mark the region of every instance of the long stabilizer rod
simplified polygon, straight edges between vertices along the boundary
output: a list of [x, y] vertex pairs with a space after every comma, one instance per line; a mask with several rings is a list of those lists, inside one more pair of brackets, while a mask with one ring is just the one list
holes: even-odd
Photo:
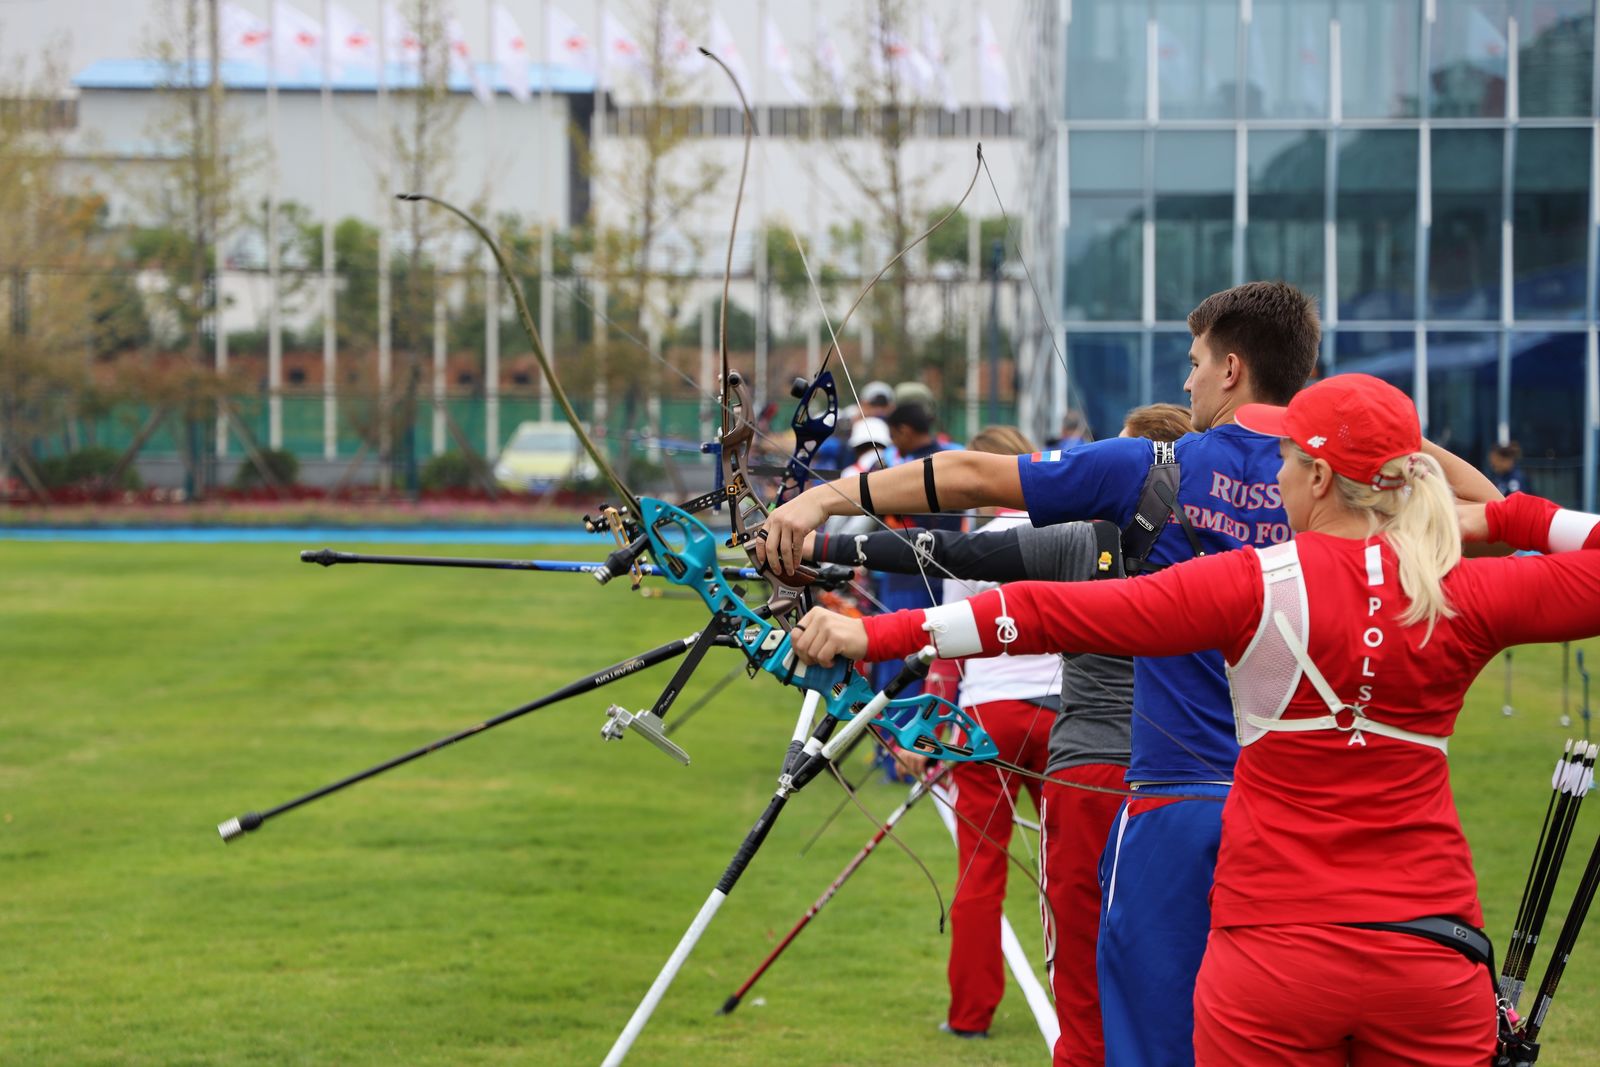
[[[696, 632], [601, 670], [571, 683], [545, 696], [322, 787], [262, 812], [248, 812], [218, 825], [218, 831], [225, 843], [257, 829], [270, 819], [492, 728], [571, 697], [594, 690], [684, 654], [694, 645], [700, 635]], [[731, 637], [718, 642], [731, 644]]]
[[948, 773], [950, 765], [946, 763], [929, 778], [919, 780], [913, 785], [907, 798], [896, 808], [776, 946], [719, 1009], [718, 1014], [729, 1014], [738, 1007], [742, 999], [807, 925], [831, 900], [854, 873], [861, 867], [900, 820], [929, 790], [930, 786], [942, 779]]
[[[1054, 1050], [1060, 1031], [1058, 1015], [1048, 995], [1039, 981], [1007, 917], [1002, 911], [1001, 919], [1002, 954], [1035, 1018], [1048, 1050]], [[934, 787], [937, 810], [959, 848], [958, 830], [954, 810], [954, 798], [944, 786]]]
[[[706, 929], [760, 848], [790, 797], [819, 773], [828, 758], [821, 755], [840, 720], [825, 715], [803, 750], [807, 759], [791, 774], [782, 775], [770, 802], [748, 832], [728, 866], [602, 1062], [602, 1067], [618, 1067], [623, 1061]], [[927, 650], [911, 658], [889, 686], [865, 703], [846, 727], [876, 717], [895, 696], [925, 675], [932, 655]], [[865, 728], [866, 722], [859, 723], [857, 732]]]
[[[376, 564], [506, 570], [533, 572], [592, 574], [603, 569], [605, 563], [572, 561], [390, 555], [378, 555], [344, 552], [324, 549], [301, 551], [301, 562], [330, 566], [338, 564]], [[728, 580], [752, 579], [759, 577], [755, 568], [727, 566], [719, 568]], [[642, 574], [654, 577], [661, 572], [652, 564], [639, 564]]]

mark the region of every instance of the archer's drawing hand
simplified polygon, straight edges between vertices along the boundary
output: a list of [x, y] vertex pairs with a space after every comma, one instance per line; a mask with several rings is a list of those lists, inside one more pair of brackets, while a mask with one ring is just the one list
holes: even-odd
[[791, 645], [801, 662], [829, 667], [837, 656], [853, 661], [861, 658], [867, 652], [867, 640], [864, 623], [860, 620], [846, 617], [823, 608], [813, 608], [793, 627]]
[[769, 513], [763, 524], [756, 545], [757, 556], [762, 562], [776, 571], [793, 574], [800, 565], [806, 548], [805, 536], [815, 530], [827, 519], [827, 513], [813, 494], [818, 490], [814, 489], [803, 493]]

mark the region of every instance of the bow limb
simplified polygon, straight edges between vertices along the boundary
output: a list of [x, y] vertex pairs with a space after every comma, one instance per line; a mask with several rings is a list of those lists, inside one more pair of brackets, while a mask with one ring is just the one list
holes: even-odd
[[985, 169], [981, 143], [977, 147], [977, 163], [968, 186], [956, 203], [945, 214], [899, 251], [879, 270], [862, 290], [832, 333], [829, 349], [824, 354], [819, 371], [826, 369], [829, 359], [838, 349], [838, 335], [843, 333], [850, 319], [882, 277], [904, 257], [939, 229], [959, 212], [975, 187], [979, 174]]
[[520, 286], [499, 244], [482, 224], [471, 215], [452, 204], [429, 194], [405, 193], [398, 196], [401, 200], [432, 203], [456, 215], [470, 227], [490, 250], [509, 289], [521, 324], [530, 341], [547, 383], [584, 447], [608, 482], [615, 488], [633, 516], [638, 517], [641, 511], [640, 499], [627, 487], [585, 429], [559, 380], [549, 359], [540, 335], [534, 324]]
[[702, 47], [699, 51], [718, 66], [732, 84], [743, 112], [743, 147], [739, 180], [727, 246], [719, 326], [720, 367], [719, 402], [722, 423], [719, 441], [719, 460], [730, 518], [731, 537], [728, 544], [743, 548], [754, 566], [761, 572], [771, 591], [768, 603], [774, 617], [786, 628], [807, 606], [804, 590], [775, 576], [755, 555], [752, 530], [765, 520], [766, 504], [748, 478], [749, 454], [757, 431], [750, 418], [750, 401], [741, 375], [731, 369], [727, 330], [733, 256], [756, 122], [741, 83], [728, 65], [712, 51]]

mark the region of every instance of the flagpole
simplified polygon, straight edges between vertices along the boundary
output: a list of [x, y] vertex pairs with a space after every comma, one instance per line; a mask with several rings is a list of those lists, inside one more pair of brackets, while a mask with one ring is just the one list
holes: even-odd
[[[972, 209], [969, 213], [967, 242], [968, 272], [966, 358], [966, 423], [964, 440], [970, 440], [979, 426], [980, 371], [981, 227], [977, 211]], [[981, 83], [979, 5], [973, 5], [971, 12], [973, 90], [977, 90]], [[995, 394], [997, 386], [991, 382], [991, 395]]]
[[[211, 213], [214, 268], [213, 298], [214, 366], [218, 381], [225, 379], [228, 365], [228, 344], [223, 315], [224, 309], [223, 288], [225, 260], [222, 237], [222, 222], [218, 204], [221, 161], [219, 113], [223, 98], [220, 65], [222, 57], [220, 41], [220, 8], [217, 0], [211, 0], [211, 95], [209, 116], [212, 180]], [[228, 429], [226, 417], [219, 406], [216, 418], [215, 435], [215, 452], [218, 460], [226, 455], [228, 448]]]
[[332, 192], [332, 79], [331, 0], [323, 0], [322, 82], [321, 95], [323, 227], [322, 235], [323, 381], [323, 453], [326, 460], [334, 460], [337, 456], [336, 341], [336, 302], [334, 282], [334, 214]]
[[[484, 248], [485, 317], [485, 368], [484, 372], [485, 408], [484, 455], [491, 463], [497, 458], [500, 434], [499, 422], [500, 346], [498, 305], [499, 301], [498, 271], [491, 250]], [[487, 54], [492, 64], [489, 85], [491, 102], [485, 116], [486, 165], [485, 216], [492, 230], [494, 226], [493, 195], [495, 176], [494, 166], [496, 81], [502, 73], [495, 48], [495, 25], [494, 0], [485, 0]]]
[[[541, 153], [540, 180], [540, 197], [543, 222], [540, 239], [540, 330], [542, 338], [553, 360], [558, 357], [554, 327], [552, 274], [553, 266], [553, 230], [557, 221], [554, 205], [556, 185], [551, 168], [559, 153], [552, 149]], [[542, 33], [540, 96], [541, 123], [554, 123], [551, 87], [551, 41], [550, 0], [541, 0]], [[539, 421], [549, 422], [553, 419], [552, 396], [542, 377], [535, 375], [540, 394]], [[565, 124], [557, 122], [559, 137], [556, 144], [564, 143], [566, 136]]]
[[[753, 253], [756, 296], [755, 411], [764, 411], [769, 390], [769, 359], [770, 333], [768, 289], [769, 267], [765, 225], [766, 211], [765, 158], [768, 153], [764, 150], [755, 154], [755, 195], [756, 205], [752, 235], [755, 242]], [[763, 54], [762, 61], [756, 64], [755, 105], [753, 109], [756, 119], [755, 136], [766, 137], [768, 123], [763, 121], [766, 96], [765, 63]], [[766, 0], [757, 0], [757, 27], [764, 43]]]
[[[392, 436], [389, 394], [392, 375], [391, 282], [389, 267], [389, 247], [392, 216], [393, 192], [387, 151], [383, 157], [378, 228], [377, 300], [378, 304], [378, 388], [379, 488], [384, 495], [390, 491], [392, 478]], [[378, 4], [378, 28], [377, 41], [379, 54], [377, 88], [378, 124], [386, 148], [390, 136], [387, 83], [388, 67], [388, 30], [385, 26], [387, 3]]]
[[282, 343], [279, 298], [278, 199], [278, 134], [277, 91], [279, 51], [277, 17], [277, 0], [268, 6], [268, 35], [270, 44], [267, 87], [267, 113], [270, 165], [268, 191], [268, 214], [267, 225], [269, 290], [268, 309], [268, 438], [270, 449], [281, 449], [283, 444], [282, 409]]
[[[604, 312], [607, 302], [606, 280], [597, 274], [593, 285], [594, 322], [593, 335], [596, 348], [594, 359], [595, 373], [591, 422], [604, 438], [608, 411], [608, 393], [606, 377], [606, 317]], [[606, 18], [605, 0], [597, 0], [595, 7], [598, 32], [596, 38], [599, 43], [596, 53], [596, 84], [591, 122], [591, 172], [599, 170], [605, 136], [605, 109], [607, 65]], [[595, 232], [600, 231], [601, 215], [597, 192], [598, 184], [591, 179], [590, 213]], [[610, 452], [609, 442], [601, 445]]]

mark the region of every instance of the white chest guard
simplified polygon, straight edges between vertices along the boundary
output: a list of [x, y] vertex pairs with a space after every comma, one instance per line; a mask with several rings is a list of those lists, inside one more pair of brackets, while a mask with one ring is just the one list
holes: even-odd
[[[1372, 733], [1447, 751], [1447, 738], [1412, 731], [1368, 718], [1364, 706], [1344, 703], [1337, 695], [1308, 655], [1309, 617], [1303, 574], [1294, 540], [1258, 551], [1264, 583], [1262, 616], [1253, 639], [1239, 661], [1227, 668], [1238, 740], [1242, 747], [1253, 743], [1269, 732], [1300, 732], [1333, 730], [1350, 734], [1348, 745], [1366, 744], [1363, 733]], [[1283, 721], [1282, 716], [1303, 677], [1309, 680], [1329, 709], [1329, 715]], [[1373, 584], [1382, 583], [1381, 567]], [[1375, 559], [1369, 561], [1369, 575], [1373, 574]]]
[[1273, 622], [1275, 616], [1282, 616], [1303, 646], [1308, 638], [1308, 610], [1297, 547], [1292, 540], [1258, 550], [1264, 584], [1263, 611], [1254, 638], [1238, 662], [1227, 667], [1238, 742], [1246, 746], [1260, 739], [1268, 731], [1258, 721], [1278, 721], [1302, 679], [1303, 667]]

